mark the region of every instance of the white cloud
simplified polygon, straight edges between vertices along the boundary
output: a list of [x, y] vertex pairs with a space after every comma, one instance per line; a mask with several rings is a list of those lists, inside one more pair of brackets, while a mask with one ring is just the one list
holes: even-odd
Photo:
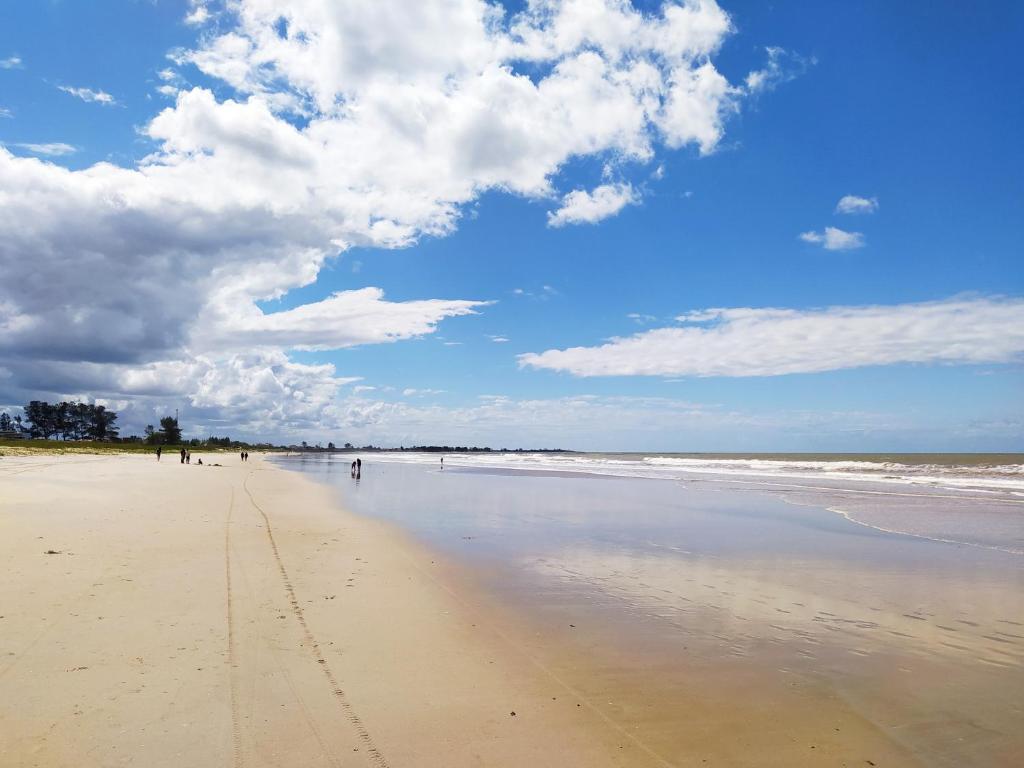
[[234, 295], [234, 287], [225, 287], [211, 302], [211, 328], [194, 327], [190, 344], [191, 348], [214, 349], [236, 349], [258, 345], [311, 350], [339, 349], [358, 345], [393, 342], [433, 333], [441, 319], [473, 314], [485, 302], [434, 300], [388, 302], [383, 300], [383, 290], [373, 287], [335, 293], [322, 301], [302, 305], [290, 310], [265, 313], [242, 296]]
[[506, 343], [510, 341], [510, 339], [504, 336], [500, 335], [489, 335], [490, 340], [495, 343]]
[[937, 364], [1007, 363], [1021, 360], [1024, 353], [1024, 299], [959, 298], [935, 302], [884, 306], [842, 306], [811, 310], [760, 308], [709, 309], [690, 313], [677, 318], [684, 326], [655, 329], [593, 347], [580, 347], [519, 355], [520, 366], [568, 372], [577, 376], [770, 376], [902, 363]]
[[405, 388], [402, 392], [403, 397], [420, 397], [444, 393], [446, 390], [425, 388]]
[[12, 145], [26, 150], [34, 154], [50, 156], [63, 156], [77, 152], [78, 148], [70, 144], [59, 142], [51, 143], [19, 143]]
[[85, 87], [56, 86], [60, 90], [84, 101], [98, 103], [109, 106], [118, 104], [112, 95], [101, 90], [95, 90]]
[[211, 14], [204, 0], [190, 0], [190, 9], [184, 20], [187, 25], [198, 26], [204, 24], [211, 18]]
[[13, 118], [13, 113], [10, 109], [6, 108], [0, 107], [0, 118]]
[[585, 190], [576, 190], [563, 197], [561, 208], [548, 214], [548, 226], [559, 227], [567, 224], [596, 223], [621, 211], [625, 206], [638, 203], [640, 197], [629, 183], [602, 184], [589, 192]]
[[879, 206], [877, 198], [866, 198], [853, 195], [845, 195], [839, 201], [836, 206], [835, 213], [840, 214], [862, 214], [873, 213], [878, 210]]
[[744, 85], [748, 94], [754, 95], [773, 90], [780, 84], [791, 81], [805, 72], [812, 65], [816, 63], [816, 59], [808, 59], [778, 47], [770, 46], [765, 49], [768, 59], [765, 67], [759, 70], [751, 71], [745, 79]]
[[656, 320], [658, 318], [653, 315], [640, 313], [629, 313], [626, 317], [641, 325], [650, 323]]
[[[0, 356], [17, 391], [83, 391], [90, 380], [108, 397], [158, 371], [184, 371], [180, 386], [163, 394], [217, 408], [218, 399], [198, 382], [234, 381], [248, 370], [263, 380], [294, 381], [294, 392], [333, 392], [345, 376], [288, 362], [287, 349], [321, 349], [402, 339], [432, 333], [441, 320], [477, 312], [481, 302], [467, 299], [386, 302], [375, 288], [360, 287], [279, 313], [259, 309], [262, 303], [315, 282], [325, 265], [352, 246], [395, 248], [454, 231], [464, 208], [490, 189], [537, 198], [549, 198], [570, 158], [652, 163], [661, 149], [691, 146], [706, 154], [715, 150], [741, 95], [716, 69], [712, 59], [730, 31], [729, 17], [711, 0], [666, 4], [659, 12], [643, 13], [621, 0], [531, 3], [524, 12], [505, 16], [501, 8], [479, 0], [424, 0], [404, 7], [351, 0], [238, 0], [229, 4], [195, 49], [173, 52], [174, 67], [158, 74], [163, 92], [176, 100], [141, 129], [154, 151], [136, 167], [102, 163], [77, 171], [0, 150]], [[305, 419], [304, 401], [287, 388], [274, 413], [279, 420]], [[177, 69], [196, 66], [217, 88], [188, 88]], [[25, 144], [22, 149], [55, 155], [75, 150], [68, 144]], [[68, 89], [106, 104], [103, 91]], [[197, 23], [208, 5], [196, 1], [188, 12]], [[530, 292], [535, 299], [555, 294], [546, 287]]]
[[863, 234], [858, 232], [849, 232], [830, 226], [825, 228], [823, 232], [810, 231], [799, 234], [799, 238], [805, 242], [822, 245], [827, 250], [848, 250], [860, 248], [865, 245]]
[[23, 67], [23, 61], [19, 56], [15, 55], [0, 60], [0, 69], [18, 69]]
[[157, 72], [158, 79], [163, 83], [156, 88], [158, 93], [169, 98], [176, 98], [179, 92], [185, 89], [188, 85], [187, 81], [182, 77], [180, 73], [173, 69], [168, 67]]

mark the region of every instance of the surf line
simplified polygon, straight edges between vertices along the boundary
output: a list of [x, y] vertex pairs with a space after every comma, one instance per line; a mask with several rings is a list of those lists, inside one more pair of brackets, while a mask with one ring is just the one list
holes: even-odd
[[997, 499], [982, 497], [944, 494], [922, 493], [914, 493], [848, 488], [840, 488], [829, 486], [819, 486], [789, 483], [779, 483], [766, 481], [734, 479], [716, 479], [700, 478], [702, 482], [729, 484], [739, 484], [826, 491], [842, 493], [852, 493], [915, 498], [940, 499], [946, 499], [964, 501], [978, 501], [992, 503], [1024, 504], [1024, 499]]

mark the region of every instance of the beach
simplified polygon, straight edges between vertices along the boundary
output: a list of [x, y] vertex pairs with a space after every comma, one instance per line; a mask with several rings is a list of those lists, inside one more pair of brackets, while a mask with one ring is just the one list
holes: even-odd
[[233, 455], [206, 454], [203, 466], [179, 464], [176, 457], [63, 457], [5, 458], [0, 466], [0, 550], [8, 571], [0, 591], [0, 764], [7, 766], [166, 766], [609, 765], [649, 765], [643, 750], [500, 639], [434, 573], [430, 556], [385, 526], [347, 515], [315, 484], [254, 458], [245, 466]]
[[[173, 456], [24, 456], [0, 458], [0, 555], [9, 566], [0, 590], [0, 764], [15, 766], [111, 765], [180, 766], [353, 766], [1016, 765], [1020, 757], [1022, 611], [1018, 556], [977, 546], [959, 546], [867, 528], [807, 503], [759, 502], [762, 519], [730, 495], [692, 496], [688, 514], [665, 526], [664, 508], [680, 497], [674, 484], [634, 478], [515, 477], [493, 468], [404, 466], [365, 456], [360, 484], [348, 477], [346, 455], [297, 473], [263, 457], [197, 452], [186, 467]], [[626, 527], [615, 500], [638, 501]], [[737, 524], [753, 532], [757, 547], [734, 534]], [[826, 568], [815, 555], [825, 542], [832, 548]]]

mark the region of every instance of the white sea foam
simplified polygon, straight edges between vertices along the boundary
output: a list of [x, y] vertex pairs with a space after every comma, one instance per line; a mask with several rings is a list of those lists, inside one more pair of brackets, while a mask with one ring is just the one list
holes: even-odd
[[[1024, 464], [980, 465], [882, 462], [842, 459], [828, 460], [686, 457], [652, 454], [613, 455], [595, 454], [517, 453], [512, 454], [486, 453], [460, 454], [444, 454], [445, 465], [450, 467], [547, 472], [575, 472], [604, 475], [684, 480], [710, 476], [725, 479], [830, 481], [855, 488], [865, 483], [913, 486], [956, 493], [975, 492], [1024, 497]], [[372, 460], [424, 464], [440, 464], [440, 453], [375, 453]]]

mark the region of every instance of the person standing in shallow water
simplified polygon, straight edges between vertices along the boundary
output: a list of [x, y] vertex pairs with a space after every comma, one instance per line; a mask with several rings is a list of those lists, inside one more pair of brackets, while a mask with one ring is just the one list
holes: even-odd
[[357, 475], [361, 474], [361, 459], [357, 458], [355, 464], [356, 462], [356, 471]]

